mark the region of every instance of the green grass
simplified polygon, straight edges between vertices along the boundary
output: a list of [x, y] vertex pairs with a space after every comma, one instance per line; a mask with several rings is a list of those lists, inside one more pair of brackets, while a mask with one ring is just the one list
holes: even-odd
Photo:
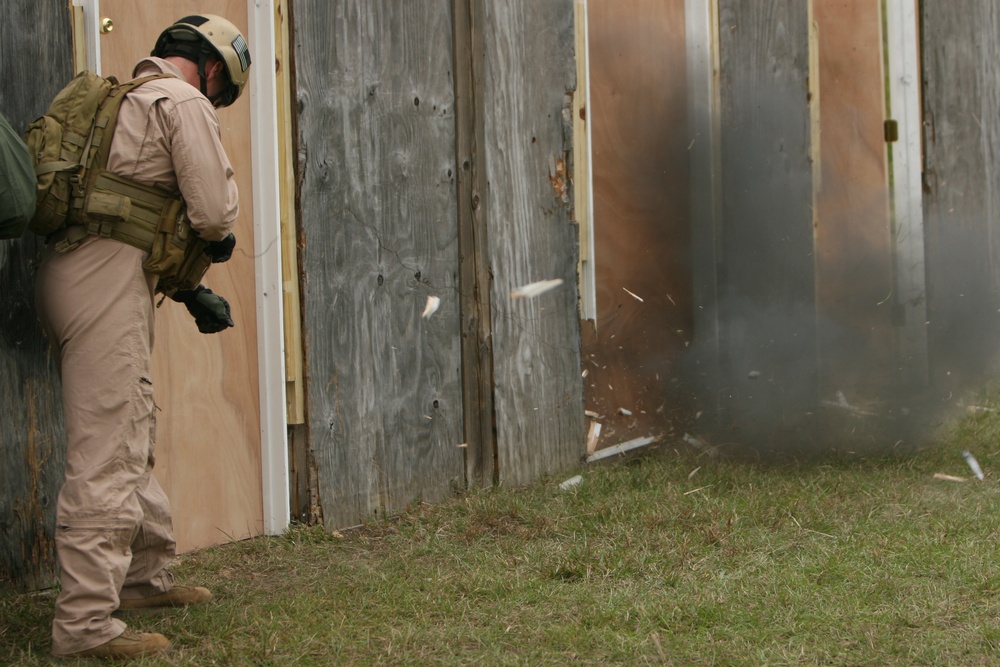
[[[1000, 492], [1000, 412], [969, 416], [943, 430], [935, 444], [910, 455], [885, 458], [840, 457], [823, 463], [774, 465], [740, 463], [662, 449], [613, 465], [594, 465], [527, 488], [477, 491], [435, 506], [416, 503], [396, 519], [336, 535], [315, 527], [295, 527], [284, 536], [239, 542], [182, 556], [175, 570], [179, 580], [211, 586], [218, 599], [207, 607], [128, 619], [135, 627], [166, 633], [176, 647], [166, 659], [135, 661], [140, 665], [644, 665], [1000, 665]], [[48, 665], [52, 592], [0, 599], [0, 659], [11, 665]], [[961, 450], [973, 450], [987, 473], [987, 481], [951, 482], [933, 479], [934, 472], [969, 476]], [[584, 483], [565, 492], [557, 484], [579, 471]]]

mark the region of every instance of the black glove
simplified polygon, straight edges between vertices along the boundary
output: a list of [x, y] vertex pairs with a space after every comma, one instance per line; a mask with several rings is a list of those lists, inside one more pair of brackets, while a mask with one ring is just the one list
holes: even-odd
[[183, 303], [194, 318], [200, 332], [205, 334], [220, 332], [235, 325], [231, 317], [229, 303], [223, 298], [200, 284], [195, 290], [178, 290], [172, 294], [170, 298], [179, 303]]
[[204, 251], [210, 258], [212, 263], [220, 263], [228, 261], [231, 257], [236, 244], [236, 240], [233, 233], [229, 233], [223, 240], [209, 242]]

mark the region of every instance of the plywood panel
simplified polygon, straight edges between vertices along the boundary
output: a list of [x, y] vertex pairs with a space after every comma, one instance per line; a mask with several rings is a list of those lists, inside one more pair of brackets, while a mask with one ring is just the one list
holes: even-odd
[[[575, 86], [573, 0], [518, 0], [502, 3], [484, 2], [485, 96], [485, 159], [489, 189], [485, 198], [489, 232], [490, 262], [494, 280], [492, 296], [496, 428], [500, 481], [519, 485], [578, 463], [585, 452], [584, 443], [577, 286], [576, 279], [578, 230], [569, 220], [571, 196], [567, 172], [572, 142], [571, 94]], [[510, 299], [511, 290], [524, 283], [557, 278], [565, 281], [560, 288], [533, 299]]]
[[[597, 294], [596, 328], [584, 322], [584, 367], [588, 373], [585, 383], [587, 408], [603, 415], [602, 443], [608, 445], [652, 433], [669, 434], [690, 418], [689, 404], [676, 381], [677, 363], [692, 338], [691, 233], [689, 215], [689, 149], [692, 139], [687, 128], [685, 0], [588, 0], [590, 42], [595, 250]], [[619, 414], [620, 407], [632, 414]]]
[[[309, 374], [308, 418], [324, 518], [329, 527], [354, 525], [377, 513], [392, 513], [415, 499], [435, 500], [446, 496], [464, 479], [459, 307], [454, 101], [450, 0], [404, 3], [362, 0], [337, 0], [295, 4], [297, 82], [307, 370]], [[421, 318], [428, 296], [440, 297], [440, 308], [431, 318]]]
[[722, 193], [720, 275], [720, 341], [722, 373], [729, 381], [722, 391], [727, 411], [722, 420], [730, 435], [746, 442], [760, 434], [773, 443], [805, 418], [816, 403], [817, 351], [814, 265], [812, 167], [810, 160], [810, 114], [808, 94], [809, 33], [807, 4], [794, 0], [776, 0], [766, 3], [747, 3], [740, 0], [719, 0]]
[[925, 221], [928, 333], [932, 381], [941, 388], [957, 390], [969, 383], [995, 375], [1000, 368], [996, 343], [1000, 334], [1000, 238], [997, 227], [1000, 216], [1000, 195], [995, 187], [1000, 169], [1000, 86], [1000, 5], [966, 0], [926, 0], [921, 3], [924, 71]]
[[821, 143], [815, 154], [820, 161], [820, 178], [816, 185], [816, 289], [821, 391], [822, 397], [833, 401], [840, 390], [852, 404], [883, 398], [896, 380], [894, 352], [892, 256], [885, 140], [884, 135], [885, 102], [880, 1], [876, 0], [826, 0], [814, 3], [819, 49], [818, 97], [820, 108]]
[[[234, 231], [239, 245], [230, 262], [212, 267], [204, 283], [230, 302], [236, 327], [215, 335], [201, 335], [184, 307], [168, 300], [157, 311], [153, 372], [158, 406], [156, 475], [172, 502], [178, 549], [185, 550], [262, 533], [263, 528], [260, 449], [260, 434], [253, 240], [250, 161], [249, 90], [236, 104], [219, 112], [224, 145], [236, 172], [240, 196], [240, 216]], [[114, 30], [101, 38], [103, 72], [127, 80], [136, 61], [148, 54], [161, 30], [180, 17], [204, 11], [226, 16], [246, 34], [247, 8], [245, 0], [172, 0], [160, 3], [101, 0], [101, 14], [114, 20]]]
[[[53, 584], [56, 566], [54, 550], [55, 500], [63, 478], [65, 442], [60, 389], [57, 373], [39, 326], [34, 304], [34, 271], [31, 265], [40, 252], [42, 240], [29, 234], [16, 241], [0, 241], [0, 593], [49, 587]], [[6, 0], [0, 7], [0, 111], [18, 132], [45, 111], [53, 97], [72, 76], [70, 23], [65, 0]]]

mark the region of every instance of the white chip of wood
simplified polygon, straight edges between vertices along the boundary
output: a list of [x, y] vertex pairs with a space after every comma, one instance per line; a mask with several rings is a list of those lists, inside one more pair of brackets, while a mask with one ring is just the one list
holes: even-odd
[[580, 484], [583, 480], [582, 475], [577, 475], [566, 480], [559, 485], [560, 489], [567, 490], [576, 486]]
[[424, 311], [423, 310], [422, 318], [428, 318], [436, 312], [440, 305], [440, 298], [435, 296], [428, 296]]
[[640, 302], [644, 302], [644, 299], [643, 299], [634, 293], [627, 289], [623, 287], [622, 289], [628, 294]]
[[592, 421], [589, 428], [586, 445], [587, 455], [591, 455], [597, 450], [597, 444], [600, 434], [602, 428], [602, 424], [596, 421]]
[[532, 298], [557, 287], [563, 283], [563, 279], [554, 279], [535, 282], [520, 286], [511, 292], [512, 298]]

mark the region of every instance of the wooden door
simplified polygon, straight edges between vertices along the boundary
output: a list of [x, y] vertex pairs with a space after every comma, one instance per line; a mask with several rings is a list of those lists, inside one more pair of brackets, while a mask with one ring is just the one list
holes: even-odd
[[816, 293], [819, 334], [819, 378], [821, 399], [873, 410], [871, 403], [884, 397], [896, 378], [895, 330], [892, 304], [897, 303], [893, 282], [893, 259], [887, 155], [884, 128], [886, 103], [881, 4], [870, 0], [854, 0], [837, 4], [814, 2], [814, 24], [818, 39], [818, 111], [820, 128], [819, 146], [812, 149], [819, 175], [814, 184], [815, 201]]
[[[234, 167], [240, 193], [240, 215], [234, 230], [238, 248], [229, 262], [212, 268], [203, 282], [230, 302], [236, 327], [215, 335], [201, 335], [184, 307], [167, 299], [157, 310], [153, 368], [157, 408], [157, 460], [154, 472], [171, 500], [179, 552], [263, 533], [263, 519], [255, 287], [250, 160], [250, 118], [249, 95], [247, 90], [236, 104], [219, 112], [224, 146]], [[194, 13], [214, 13], [226, 17], [247, 33], [247, 5], [245, 0], [166, 0], [162, 2], [135, 2], [131, 0], [100, 0], [100, 17], [111, 21], [114, 28], [100, 35], [102, 73], [127, 80], [135, 63], [149, 53], [161, 30], [177, 19]]]
[[689, 152], [691, 141], [685, 129], [687, 113], [684, 0], [590, 0], [587, 4], [590, 71], [594, 240], [594, 264], [596, 275], [596, 321], [583, 326], [584, 383], [586, 407], [602, 416], [601, 448], [642, 436], [673, 433], [687, 418], [688, 407], [676, 381], [677, 364], [691, 339], [693, 324], [689, 251], [691, 236], [689, 214]]

